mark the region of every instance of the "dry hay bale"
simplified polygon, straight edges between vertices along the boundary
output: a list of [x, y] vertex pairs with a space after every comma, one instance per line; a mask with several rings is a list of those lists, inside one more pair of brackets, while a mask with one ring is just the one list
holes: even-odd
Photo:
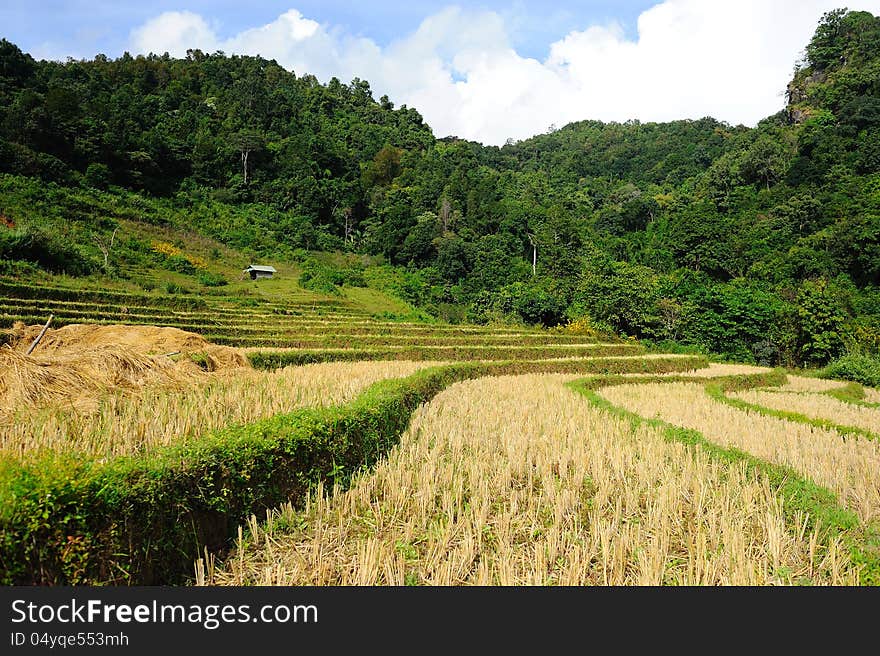
[[236, 349], [212, 344], [198, 335], [169, 327], [112, 325], [107, 326], [74, 324], [47, 331], [32, 355], [25, 354], [42, 326], [27, 326], [19, 322], [6, 332], [8, 344], [0, 348], [0, 419], [24, 408], [35, 408], [58, 402], [69, 403], [81, 408], [95, 406], [107, 392], [132, 390], [146, 385], [175, 386], [190, 384], [201, 376], [207, 376], [204, 370], [220, 372], [250, 365], [246, 357]]
[[[135, 353], [151, 355], [162, 355], [170, 353], [180, 353], [185, 356], [192, 354], [203, 354], [208, 370], [213, 371], [222, 369], [249, 366], [246, 357], [235, 348], [212, 344], [199, 335], [171, 327], [120, 325], [71, 324], [55, 329], [48, 330], [35, 350], [33, 355], [46, 356], [51, 355], [80, 354], [99, 348], [108, 347], [128, 349]], [[18, 321], [7, 334], [11, 335], [10, 344], [16, 351], [25, 352], [42, 326], [26, 326]]]
[[43, 326], [35, 325], [27, 325], [20, 321], [14, 321], [11, 328], [0, 331], [0, 343], [4, 344], [8, 344], [24, 352], [38, 335]]
[[238, 349], [230, 347], [222, 346], [207, 343], [206, 347], [200, 351], [205, 356], [208, 371], [221, 371], [226, 369], [230, 369], [243, 367], [250, 368], [250, 361]]
[[38, 357], [30, 356], [7, 347], [0, 349], [0, 415], [7, 416], [26, 407], [40, 407], [53, 402], [64, 401], [78, 406], [94, 404], [100, 396], [110, 390], [131, 389], [154, 383], [165, 386], [185, 383], [195, 377], [207, 375], [189, 358], [176, 362], [166, 357], [140, 354], [128, 347], [101, 346], [90, 350], [74, 353], [67, 352]]

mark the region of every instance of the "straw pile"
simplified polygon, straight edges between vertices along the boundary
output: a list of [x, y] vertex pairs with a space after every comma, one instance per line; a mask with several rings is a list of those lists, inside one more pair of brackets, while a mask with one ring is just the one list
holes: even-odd
[[[245, 357], [235, 349], [211, 344], [199, 336], [176, 329], [147, 326], [113, 326], [71, 325], [47, 332], [31, 355], [25, 352], [41, 328], [18, 323], [7, 334], [7, 344], [0, 349], [0, 420], [26, 407], [41, 407], [51, 403], [67, 402], [80, 407], [92, 404], [109, 391], [134, 389], [153, 384], [174, 386], [192, 382], [194, 378], [207, 376], [207, 372], [249, 366]], [[204, 370], [190, 357], [197, 354], [204, 365]], [[172, 358], [168, 353], [180, 353]]]
[[[33, 354], [38, 357], [84, 353], [100, 347], [123, 347], [140, 354], [159, 355], [178, 352], [184, 355], [197, 353], [202, 355], [207, 362], [207, 370], [212, 371], [249, 365], [245, 356], [234, 348], [212, 344], [199, 335], [170, 327], [119, 325], [70, 324], [57, 329], [51, 329], [46, 332]], [[17, 321], [7, 333], [7, 340], [13, 349], [24, 353], [41, 329], [41, 326], [27, 326]]]

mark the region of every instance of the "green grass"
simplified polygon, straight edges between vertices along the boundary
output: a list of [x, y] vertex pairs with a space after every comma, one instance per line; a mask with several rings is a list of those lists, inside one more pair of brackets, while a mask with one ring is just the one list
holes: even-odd
[[849, 383], [844, 388], [829, 390], [823, 393], [840, 401], [865, 407], [876, 408], [880, 408], [880, 403], [870, 402], [864, 400], [865, 396], [865, 392], [863, 386], [857, 383]]
[[379, 315], [390, 315], [410, 317], [414, 320], [429, 322], [433, 321], [432, 317], [402, 300], [390, 296], [378, 290], [366, 287], [344, 287], [341, 292], [346, 300], [372, 314]]

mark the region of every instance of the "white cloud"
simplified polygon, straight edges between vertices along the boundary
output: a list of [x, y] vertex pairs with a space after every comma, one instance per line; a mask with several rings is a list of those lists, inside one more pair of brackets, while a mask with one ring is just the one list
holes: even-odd
[[[276, 60], [300, 75], [310, 73], [325, 81], [333, 75], [346, 82], [356, 76], [369, 81], [377, 96], [386, 93], [396, 102], [418, 108], [438, 136], [451, 134], [499, 145], [509, 137], [520, 139], [545, 131], [548, 126], [582, 119], [659, 121], [710, 116], [733, 123], [752, 124], [784, 107], [784, 88], [822, 13], [838, 6], [839, 0], [666, 0], [643, 12], [638, 19], [638, 38], [629, 41], [618, 24], [582, 26], [551, 45], [545, 62], [520, 56], [511, 45], [511, 28], [498, 13], [449, 7], [426, 18], [415, 31], [382, 48], [368, 38], [357, 38], [310, 19], [293, 8], [269, 24], [244, 31], [228, 39], [221, 39], [203, 17], [190, 12], [165, 12], [131, 32], [133, 51], [184, 54], [188, 48], [243, 54], [258, 54]], [[880, 0], [853, 0], [848, 7], [880, 13]]]
[[182, 57], [186, 55], [187, 49], [200, 49], [211, 52], [217, 49], [218, 42], [213, 30], [200, 15], [187, 11], [178, 12], [172, 11], [161, 14], [132, 31], [131, 40], [134, 51], [143, 53], [154, 52], [160, 54], [167, 52], [173, 56]]

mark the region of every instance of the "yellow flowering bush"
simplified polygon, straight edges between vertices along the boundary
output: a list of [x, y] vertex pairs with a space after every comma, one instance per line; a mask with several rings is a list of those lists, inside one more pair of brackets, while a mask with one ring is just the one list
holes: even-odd
[[588, 316], [583, 316], [576, 319], [571, 320], [565, 325], [560, 327], [560, 331], [569, 334], [582, 335], [596, 337], [598, 333]]
[[182, 250], [167, 242], [155, 242], [152, 246], [152, 250], [157, 253], [164, 255], [167, 257], [179, 256], [183, 254]]
[[208, 270], [208, 262], [203, 258], [198, 256], [186, 254], [179, 248], [168, 242], [155, 242], [152, 246], [152, 250], [157, 253], [163, 255], [167, 258], [183, 258], [196, 269], [203, 270]]

